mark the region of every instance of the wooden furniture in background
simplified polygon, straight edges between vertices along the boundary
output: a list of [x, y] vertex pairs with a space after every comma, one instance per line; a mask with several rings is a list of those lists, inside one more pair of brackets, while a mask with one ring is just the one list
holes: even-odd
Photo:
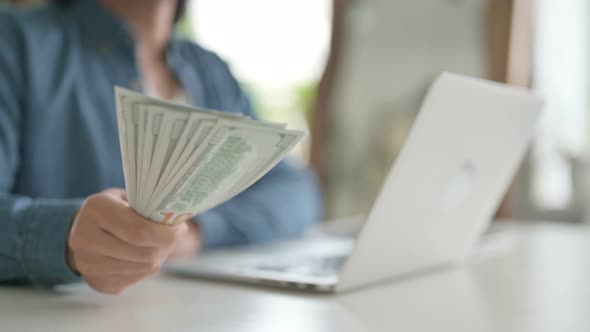
[[330, 119], [330, 103], [333, 93], [335, 82], [337, 80], [343, 46], [345, 29], [345, 20], [346, 10], [349, 5], [349, 0], [333, 0], [331, 43], [327, 62], [317, 90], [316, 97], [313, 108], [311, 123], [312, 142], [310, 156], [310, 163], [317, 173], [321, 184], [325, 185], [325, 175], [326, 170], [325, 161], [329, 153], [327, 146], [327, 130]]
[[[534, 0], [490, 0], [488, 20], [488, 35], [489, 73], [490, 79], [518, 86], [529, 87], [532, 68], [533, 11]], [[507, 193], [497, 212], [496, 218], [507, 218], [511, 216], [511, 205], [513, 190], [512, 186]]]

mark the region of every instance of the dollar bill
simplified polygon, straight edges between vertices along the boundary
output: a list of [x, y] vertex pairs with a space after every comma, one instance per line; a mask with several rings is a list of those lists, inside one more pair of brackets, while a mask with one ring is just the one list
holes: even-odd
[[138, 213], [156, 222], [168, 224], [177, 224], [195, 215], [224, 202], [249, 187], [276, 165], [302, 139], [302, 132], [285, 129], [285, 125], [254, 120], [237, 114], [195, 108], [148, 97], [116, 86], [115, 91], [119, 137], [125, 181], [130, 206]]
[[[187, 128], [176, 143], [174, 150], [159, 180], [162, 185], [158, 189], [162, 188], [168, 182], [171, 175], [179, 172], [181, 167], [192, 154], [194, 154], [196, 150], [203, 141], [210, 131], [215, 125], [217, 120], [210, 117], [195, 113], [191, 115]], [[155, 190], [152, 194], [149, 202], [159, 194], [160, 190]]]
[[170, 212], [177, 212], [175, 216], [199, 213], [222, 202], [232, 190], [236, 182], [251, 173], [252, 168], [271, 155], [275, 154], [275, 149], [283, 134], [301, 136], [301, 133], [275, 128], [262, 128], [245, 124], [221, 121], [214, 130], [213, 134], [204, 145], [196, 157], [189, 159], [177, 177], [171, 179], [169, 186], [155, 203], [155, 210], [150, 213], [150, 218], [154, 219], [163, 218], [170, 215]]
[[165, 167], [170, 161], [171, 156], [185, 127], [190, 116], [190, 113], [177, 110], [169, 110], [159, 106], [147, 106], [147, 114], [148, 118], [153, 119], [150, 134], [145, 143], [151, 144], [151, 148], [148, 148], [149, 152], [149, 156], [144, 154], [144, 158], [151, 158], [144, 163], [149, 164], [147, 174], [142, 187], [142, 199], [143, 205], [139, 205], [141, 209], [145, 209], [149, 206], [149, 202], [152, 194], [154, 192]]

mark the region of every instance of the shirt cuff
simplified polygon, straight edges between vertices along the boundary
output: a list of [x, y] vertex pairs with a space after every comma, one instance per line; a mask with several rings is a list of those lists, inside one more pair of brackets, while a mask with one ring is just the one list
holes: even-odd
[[80, 281], [82, 279], [70, 269], [66, 261], [67, 239], [73, 216], [83, 203], [83, 199], [69, 199], [67, 200], [46, 200], [35, 202], [28, 208], [20, 230], [22, 242], [21, 261], [26, 274], [35, 286], [48, 287]]

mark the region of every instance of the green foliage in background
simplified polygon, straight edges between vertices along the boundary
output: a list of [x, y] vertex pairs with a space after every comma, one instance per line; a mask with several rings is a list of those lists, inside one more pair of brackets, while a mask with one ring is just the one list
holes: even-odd
[[295, 117], [299, 118], [304, 117], [309, 124], [313, 108], [313, 104], [316, 97], [316, 94], [318, 83], [314, 81], [307, 84], [301, 85], [293, 88], [294, 100], [286, 105], [285, 107], [279, 108], [276, 107], [267, 102], [260, 91], [254, 86], [246, 84], [241, 84], [250, 98], [254, 109], [259, 117], [264, 120], [273, 121], [288, 122]]
[[188, 14], [184, 14], [179, 20], [175, 27], [175, 32], [181, 37], [194, 40], [194, 37], [190, 22], [191, 22], [190, 17]]
[[319, 82], [315, 81], [296, 88], [297, 102], [296, 107], [305, 113], [303, 115], [310, 126], [312, 120], [313, 108], [317, 93]]

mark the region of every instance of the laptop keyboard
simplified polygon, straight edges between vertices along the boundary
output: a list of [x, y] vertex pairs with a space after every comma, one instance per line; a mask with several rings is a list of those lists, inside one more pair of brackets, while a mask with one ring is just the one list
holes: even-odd
[[266, 263], [256, 265], [256, 269], [264, 271], [298, 274], [317, 276], [326, 276], [333, 275], [339, 272], [348, 256], [345, 255], [341, 256], [313, 257], [304, 257], [293, 259], [288, 261], [264, 262]]

